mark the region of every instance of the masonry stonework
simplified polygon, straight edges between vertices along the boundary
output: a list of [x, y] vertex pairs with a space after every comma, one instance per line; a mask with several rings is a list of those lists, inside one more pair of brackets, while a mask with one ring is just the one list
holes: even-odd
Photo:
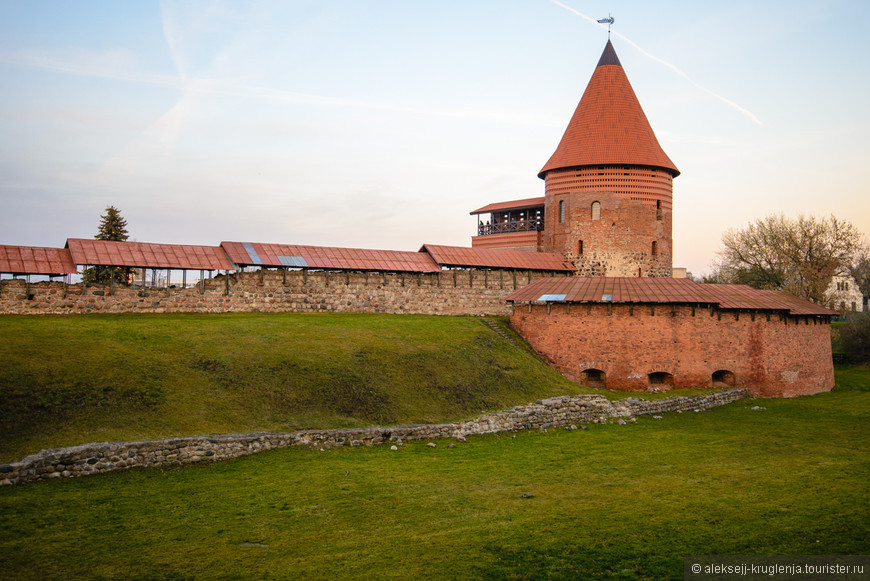
[[151, 313], [298, 312], [361, 312], [399, 314], [478, 315], [508, 315], [510, 310], [502, 299], [507, 294], [545, 275], [532, 271], [459, 269], [430, 274], [407, 273], [304, 271], [263, 269], [211, 278], [185, 289], [121, 287], [43, 282], [28, 284], [23, 279], [0, 280], [0, 314], [71, 314], [132, 312]]
[[[607, 192], [591, 191], [547, 195], [547, 207], [552, 209], [546, 214], [545, 251], [560, 252], [574, 264], [578, 276], [636, 277], [672, 277], [672, 214], [669, 203], [666, 208], [656, 207], [655, 201], [651, 204], [633, 200]], [[564, 205], [564, 214], [560, 214], [559, 205]]]
[[737, 401], [749, 395], [746, 389], [731, 389], [705, 395], [648, 400], [633, 398], [611, 401], [598, 394], [555, 397], [454, 424], [413, 425], [329, 430], [303, 430], [287, 433], [261, 433], [216, 435], [127, 442], [103, 442], [58, 449], [49, 449], [8, 464], [0, 464], [0, 486], [18, 485], [45, 480], [86, 476], [133, 468], [168, 467], [194, 463], [211, 462], [244, 456], [267, 450], [291, 446], [305, 446], [321, 449], [339, 446], [367, 446], [427, 439], [455, 438], [461, 441], [468, 435], [528, 430], [545, 430], [551, 428], [575, 428], [577, 424], [619, 422], [639, 416], [669, 412], [694, 411], [698, 412]]
[[746, 387], [754, 397], [790, 397], [829, 391], [834, 384], [829, 323], [817, 317], [677, 305], [625, 304], [599, 304], [517, 305], [511, 317], [512, 326], [543, 356], [570, 379], [581, 382], [600, 381], [609, 389], [641, 391], [689, 387], [708, 387], [721, 383]]

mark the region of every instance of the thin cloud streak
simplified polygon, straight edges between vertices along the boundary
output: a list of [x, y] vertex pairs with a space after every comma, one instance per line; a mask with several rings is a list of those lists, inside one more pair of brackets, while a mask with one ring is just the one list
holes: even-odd
[[384, 111], [425, 116], [478, 120], [500, 123], [515, 123], [538, 126], [561, 127], [561, 121], [552, 116], [522, 113], [469, 109], [432, 109], [385, 103], [370, 102], [242, 84], [217, 80], [179, 78], [178, 76], [126, 71], [61, 60], [46, 55], [15, 53], [0, 53], [0, 63], [4, 64], [44, 69], [64, 74], [171, 88], [187, 92], [233, 97], [262, 99], [293, 104], [350, 108]]
[[[699, 90], [705, 92], [740, 112], [752, 120], [760, 126], [764, 126], [763, 122], [755, 115], [750, 111], [734, 102], [697, 83], [684, 72], [676, 66], [650, 53], [620, 33], [611, 30], [611, 34], [618, 37], [637, 50], [649, 58], [667, 67], [682, 77]], [[556, 0], [549, 0], [554, 4], [577, 15], [595, 25], [605, 29], [607, 28], [592, 18], [565, 4]]]

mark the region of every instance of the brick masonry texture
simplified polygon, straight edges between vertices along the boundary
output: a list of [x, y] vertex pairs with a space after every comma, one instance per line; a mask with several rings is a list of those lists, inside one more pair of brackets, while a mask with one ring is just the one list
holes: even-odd
[[[814, 317], [782, 315], [778, 313], [724, 310], [667, 304], [562, 304], [550, 305], [517, 306], [511, 318], [512, 325], [535, 349], [567, 377], [575, 381], [585, 381], [587, 369], [604, 372], [605, 386], [609, 389], [640, 391], [659, 389], [712, 386], [714, 372], [733, 385], [745, 386], [756, 397], [791, 397], [829, 391], [834, 384], [829, 324]], [[649, 374], [671, 374], [663, 383], [651, 382]]]
[[672, 397], [653, 400], [634, 398], [611, 401], [600, 394], [555, 397], [455, 424], [414, 425], [331, 430], [303, 430], [287, 433], [262, 433], [203, 436], [128, 442], [103, 442], [65, 448], [44, 450], [13, 463], [0, 465], [0, 485], [22, 484], [44, 480], [85, 476], [132, 468], [166, 467], [234, 458], [272, 449], [290, 446], [304, 446], [322, 449], [338, 446], [369, 446], [387, 443], [401, 444], [406, 441], [455, 438], [462, 442], [465, 436], [488, 433], [555, 428], [576, 428], [577, 424], [604, 423], [614, 420], [623, 423], [637, 416], [679, 411], [701, 411], [733, 402], [750, 396], [746, 389], [738, 388], [697, 396]]
[[22, 279], [0, 280], [0, 314], [69, 314], [133, 312], [152, 313], [196, 312], [201, 313], [246, 312], [356, 312], [455, 315], [508, 315], [511, 309], [502, 299], [505, 295], [545, 275], [534, 271], [465, 270], [456, 269], [433, 274], [261, 270], [231, 274], [228, 282], [223, 275], [205, 281], [186, 289], [140, 289], [135, 287], [111, 288], [107, 286], [43, 282], [28, 284]]
[[[671, 227], [672, 215], [670, 208], [657, 209], [654, 201], [650, 204], [619, 197], [611, 193], [587, 192], [564, 194], [552, 194], [548, 192], [544, 248], [546, 252], [560, 252], [574, 264], [578, 276], [672, 277]], [[600, 202], [600, 218], [592, 220], [592, 202]], [[559, 222], [559, 203], [565, 202], [565, 222]], [[657, 245], [654, 256], [652, 250], [653, 242]]]

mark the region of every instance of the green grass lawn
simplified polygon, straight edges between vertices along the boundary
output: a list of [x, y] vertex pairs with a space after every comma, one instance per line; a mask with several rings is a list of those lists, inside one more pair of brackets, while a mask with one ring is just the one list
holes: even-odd
[[[507, 328], [507, 319], [493, 318], [515, 341], [509, 342], [478, 318], [356, 314], [252, 314], [167, 315], [0, 316], [0, 463], [16, 460], [43, 449], [97, 442], [223, 433], [451, 422], [553, 396], [585, 392], [606, 393], [610, 398], [637, 395], [596, 390], [572, 383], [542, 362], [524, 342]], [[680, 390], [692, 394], [704, 390]]]
[[644, 418], [631, 425], [591, 425], [587, 431], [556, 430], [473, 437], [451, 449], [444, 440], [432, 449], [422, 441], [399, 448], [284, 449], [226, 462], [164, 470], [140, 470], [0, 489], [0, 578], [23, 579], [681, 579], [684, 554], [867, 554], [870, 550], [870, 370], [838, 368], [838, 387], [830, 393], [787, 400], [747, 400], [703, 413], [666, 414], [663, 420]]
[[476, 318], [342, 314], [255, 314], [173, 315], [1, 316], [0, 324], [0, 462], [15, 460], [44, 448], [93, 442], [204, 434], [453, 421], [551, 396], [585, 391], [545, 365], [523, 344], [513, 345]]

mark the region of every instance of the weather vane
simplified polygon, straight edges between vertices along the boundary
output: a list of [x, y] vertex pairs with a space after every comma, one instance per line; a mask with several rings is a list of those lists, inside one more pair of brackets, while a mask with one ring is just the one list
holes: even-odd
[[616, 21], [615, 20], [609, 13], [607, 18], [597, 20], [598, 23], [605, 24], [605, 22], [608, 26], [608, 40], [610, 37], [610, 33], [612, 24]]

